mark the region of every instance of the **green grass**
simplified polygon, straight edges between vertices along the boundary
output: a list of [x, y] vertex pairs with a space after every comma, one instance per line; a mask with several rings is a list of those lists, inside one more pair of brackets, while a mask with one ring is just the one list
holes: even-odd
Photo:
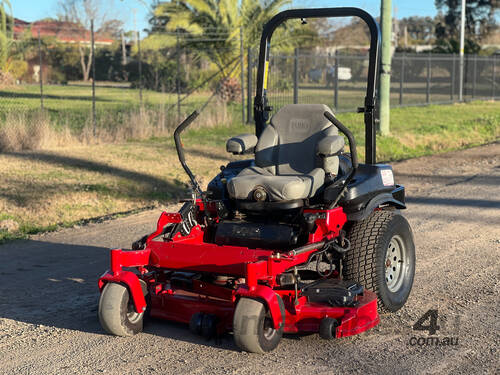
[[[44, 85], [44, 105], [47, 110], [77, 110], [90, 109], [92, 95], [91, 86], [87, 85]], [[0, 96], [3, 100], [0, 104], [0, 110], [6, 110], [15, 109], [19, 110], [26, 109], [40, 109], [40, 87], [37, 85], [21, 85], [13, 88], [5, 89], [0, 89]], [[139, 103], [139, 90], [125, 87], [102, 87], [96, 86], [96, 99], [97, 107], [106, 108], [115, 108], [119, 106], [136, 105]], [[176, 94], [155, 92], [150, 90], [143, 90], [143, 99], [145, 103], [153, 105], [172, 104], [176, 102], [177, 98]], [[190, 101], [199, 101], [208, 95], [205, 93], [193, 95]]]
[[[90, 85], [44, 85], [44, 108], [49, 117], [53, 126], [57, 128], [65, 126], [76, 132], [81, 131], [85, 126], [90, 124], [92, 107], [92, 91]], [[140, 110], [139, 90], [125, 87], [98, 87], [96, 89], [96, 104], [97, 126], [109, 128], [117, 127], [123, 124], [132, 112]], [[38, 113], [41, 107], [40, 90], [39, 85], [22, 85], [12, 88], [0, 89], [0, 124], [7, 114], [12, 112], [25, 114], [28, 119]], [[159, 112], [164, 112], [170, 108], [169, 116], [177, 116], [177, 95], [170, 93], [162, 93], [149, 90], [143, 90], [143, 105], [147, 109]], [[201, 106], [210, 97], [209, 93], [202, 92], [193, 94], [181, 103], [181, 113], [187, 113]]]
[[468, 104], [457, 104], [444, 106], [414, 107], [401, 108], [391, 111], [391, 135], [387, 137], [379, 137], [377, 155], [380, 160], [398, 160], [445, 152], [492, 142], [500, 138], [500, 102], [473, 102]]
[[[147, 140], [132, 140], [119, 144], [75, 145], [50, 150], [0, 154], [0, 220], [14, 220], [21, 226], [17, 233], [0, 232], [0, 241], [24, 237], [29, 234], [66, 227], [98, 217], [133, 211], [146, 207], [163, 205], [182, 195], [187, 178], [178, 162], [171, 136], [154, 138]], [[391, 110], [391, 135], [386, 137], [377, 136], [377, 157], [379, 161], [392, 161], [445, 152], [492, 142], [500, 140], [500, 102], [472, 102], [465, 104], [400, 108]], [[226, 154], [224, 145], [227, 139], [236, 134], [253, 132], [253, 126], [239, 124], [211, 127], [203, 126], [203, 113], [195, 128], [186, 132], [182, 139], [188, 154], [188, 163], [201, 181], [204, 187], [219, 170], [219, 166], [236, 157]], [[364, 127], [362, 114], [342, 113], [337, 116], [354, 133], [362, 160], [364, 155]]]
[[[439, 105], [420, 107], [408, 107], [391, 109], [391, 135], [384, 137], [377, 135], [377, 160], [392, 161], [445, 152], [492, 142], [500, 138], [500, 102], [491, 102], [478, 101], [465, 104]], [[186, 144], [199, 144], [223, 147], [229, 137], [238, 133], [253, 133], [253, 126], [239, 125], [234, 127], [204, 128], [189, 131], [186, 136]], [[358, 152], [364, 159], [364, 147], [365, 143], [363, 115], [355, 113], [341, 113], [336, 116], [353, 132], [358, 146]]]
[[[358, 107], [363, 106], [363, 101], [366, 91], [366, 83], [360, 81], [356, 82], [340, 81], [338, 88], [338, 111], [353, 111]], [[333, 108], [334, 104], [335, 93], [333, 87], [326, 87], [325, 84], [313, 83], [300, 83], [298, 89], [298, 99], [299, 103], [323, 103]], [[426, 94], [427, 88], [424, 77], [422, 81], [414, 82], [405, 82], [403, 89], [402, 105], [425, 105], [427, 98]], [[430, 86], [430, 103], [449, 103], [451, 100], [450, 95], [451, 87], [449, 81], [441, 81], [439, 82], [433, 81]], [[289, 103], [293, 103], [293, 87], [291, 85], [284, 90], [274, 89], [271, 83], [269, 94], [270, 104], [277, 108]], [[392, 80], [391, 85], [390, 101], [393, 108], [399, 106], [400, 92], [400, 83]], [[489, 98], [491, 95], [491, 83], [483, 83], [476, 85], [476, 98]], [[472, 92], [471, 88], [467, 87], [464, 92], [464, 98], [470, 101]], [[457, 99], [457, 92], [453, 98]]]
[[[44, 107], [52, 125], [55, 129], [69, 128], [73, 134], [79, 135], [86, 126], [91, 126], [92, 92], [90, 85], [72, 84], [68, 85], [44, 85]], [[131, 116], [139, 111], [139, 90], [125, 87], [96, 86], [96, 97], [97, 127], [109, 129], [119, 128], [127, 123]], [[26, 121], [32, 121], [32, 116], [38, 116], [41, 104], [39, 85], [32, 84], [0, 89], [0, 127], [5, 120], [8, 113], [20, 113], [26, 116]], [[150, 111], [150, 120], [159, 123], [167, 122], [166, 126], [171, 129], [177, 121], [177, 95], [173, 93], [162, 93], [143, 89], [143, 104], [145, 109]], [[363, 105], [365, 82], [348, 82], [340, 81], [339, 86], [339, 111], [352, 110]], [[334, 106], [334, 89], [320, 84], [304, 83], [299, 86], [299, 103], [322, 103]], [[425, 82], [405, 83], [404, 104], [413, 104], [424, 103], [426, 99], [426, 89]], [[210, 92], [196, 92], [183, 101], [181, 107], [181, 116], [191, 113], [195, 108], [200, 108], [210, 96]], [[294, 101], [292, 88], [282, 91], [273, 89], [271, 84], [269, 95], [271, 105], [277, 108]], [[434, 83], [431, 88], [431, 101], [446, 101], [450, 100], [448, 83]], [[399, 82], [392, 82], [391, 103], [395, 107], [399, 102]], [[229, 107], [234, 119], [240, 119], [241, 103], [235, 103]], [[490, 89], [484, 89], [479, 85], [477, 89], [478, 93], [490, 93]]]

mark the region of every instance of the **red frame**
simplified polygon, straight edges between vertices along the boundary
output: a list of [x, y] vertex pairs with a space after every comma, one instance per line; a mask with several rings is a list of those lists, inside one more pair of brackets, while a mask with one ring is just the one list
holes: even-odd
[[[266, 249], [251, 249], [239, 246], [221, 246], [204, 242], [204, 229], [197, 224], [186, 237], [178, 233], [171, 241], [157, 240], [167, 224], [182, 222], [182, 215], [162, 212], [158, 221], [156, 231], [147, 237], [145, 250], [131, 251], [116, 249], [111, 251], [111, 269], [100, 277], [98, 284], [101, 291], [106, 283], [111, 282], [121, 283], [127, 286], [131, 294], [136, 312], [142, 312], [147, 308], [140, 279], [145, 282], [150, 294], [152, 316], [187, 323], [195, 312], [201, 312], [218, 315], [218, 332], [231, 330], [234, 309], [240, 297], [258, 299], [265, 303], [271, 315], [275, 329], [282, 326], [285, 332], [318, 332], [321, 319], [328, 317], [336, 318], [341, 324], [337, 327], [336, 337], [344, 337], [359, 333], [371, 328], [379, 323], [376, 295], [369, 290], [357, 298], [357, 307], [332, 307], [328, 305], [308, 302], [306, 298], [301, 296], [296, 298], [294, 290], [274, 289], [278, 286], [277, 279], [278, 275], [294, 267], [305, 263], [316, 248], [297, 255]], [[234, 289], [194, 280], [189, 291], [173, 286], [166, 280], [155, 279], [148, 270], [159, 269], [180, 270], [228, 275], [232, 275], [244, 280]], [[303, 213], [318, 214], [315, 231], [309, 235], [309, 244], [338, 237], [347, 219], [341, 207], [328, 210], [305, 209]], [[280, 308], [278, 294], [285, 304], [285, 316], [283, 317]], [[135, 273], [123, 268], [135, 267], [139, 272]], [[203, 204], [197, 201], [198, 210], [204, 210]]]

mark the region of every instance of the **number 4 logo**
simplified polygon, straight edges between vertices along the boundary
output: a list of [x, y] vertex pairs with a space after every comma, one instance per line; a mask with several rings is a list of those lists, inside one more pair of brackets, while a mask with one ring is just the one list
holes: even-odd
[[[413, 326], [413, 330], [428, 331], [429, 335], [434, 335], [440, 328], [437, 323], [438, 319], [438, 310], [435, 310], [431, 309], [426, 312]], [[424, 323], [428, 320], [429, 320], [429, 324], [428, 325], [424, 325]]]

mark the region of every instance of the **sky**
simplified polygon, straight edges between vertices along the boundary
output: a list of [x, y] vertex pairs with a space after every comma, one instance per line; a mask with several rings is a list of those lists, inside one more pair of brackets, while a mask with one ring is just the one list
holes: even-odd
[[[148, 8], [143, 4], [151, 2], [149, 0], [106, 0], [109, 1], [114, 1], [116, 12], [113, 17], [123, 20], [127, 30], [133, 30], [136, 23], [138, 31], [147, 28]], [[57, 10], [57, 6], [58, 0], [11, 0], [14, 14], [15, 17], [30, 22], [43, 18], [51, 17], [55, 17]], [[369, 0], [292, 0], [292, 7], [297, 8], [304, 7], [320, 7], [353, 6], [363, 8], [376, 17], [380, 14], [380, 2]], [[393, 8], [397, 18], [401, 18], [413, 15], [424, 16], [434, 16], [437, 12], [434, 4], [434, 0], [392, 0]], [[134, 9], [136, 14], [134, 24]]]
[[[147, 22], [149, 9], [143, 3], [150, 3], [150, 0], [106, 0], [109, 4], [114, 4], [114, 11], [112, 17], [124, 21], [127, 30], [134, 30], [134, 9], [136, 13], [135, 20], [136, 18], [137, 29], [142, 30], [148, 26]], [[14, 17], [30, 22], [35, 21], [39, 19], [51, 17], [55, 18], [57, 13], [59, 0], [10, 0], [13, 10]]]

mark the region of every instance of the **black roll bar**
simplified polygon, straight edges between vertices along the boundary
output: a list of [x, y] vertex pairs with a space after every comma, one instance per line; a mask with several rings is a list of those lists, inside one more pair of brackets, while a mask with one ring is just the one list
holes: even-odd
[[364, 113], [365, 131], [365, 162], [373, 165], [376, 161], [376, 134], [375, 117], [376, 93], [379, 59], [379, 50], [380, 32], [378, 24], [370, 14], [361, 9], [353, 7], [342, 7], [340, 8], [322, 8], [300, 9], [287, 10], [279, 13], [270, 20], [264, 27], [261, 39], [259, 57], [257, 76], [257, 89], [254, 101], [254, 114], [256, 130], [256, 135], [259, 136], [263, 130], [269, 118], [269, 113], [272, 109], [268, 106], [267, 95], [267, 70], [269, 62], [269, 53], [271, 37], [276, 28], [281, 24], [290, 19], [324, 18], [347, 17], [359, 17], [368, 25], [371, 38], [370, 42], [369, 59], [368, 79], [364, 107], [359, 110]]

